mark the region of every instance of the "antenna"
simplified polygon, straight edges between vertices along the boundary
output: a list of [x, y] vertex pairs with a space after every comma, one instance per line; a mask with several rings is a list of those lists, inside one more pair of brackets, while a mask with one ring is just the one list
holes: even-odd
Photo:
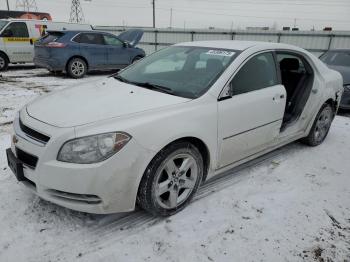
[[22, 10], [26, 12], [33, 11], [38, 11], [37, 5], [35, 0], [16, 0], [16, 10]]
[[80, 2], [80, 0], [72, 0], [71, 10], [70, 15], [70, 22], [81, 23], [85, 21], [83, 11]]

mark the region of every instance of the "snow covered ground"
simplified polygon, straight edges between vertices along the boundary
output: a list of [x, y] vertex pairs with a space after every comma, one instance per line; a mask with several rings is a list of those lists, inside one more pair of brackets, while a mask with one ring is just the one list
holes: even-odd
[[4, 149], [10, 146], [10, 135], [11, 125], [5, 123], [11, 122], [17, 110], [30, 100], [46, 92], [105, 77], [106, 75], [96, 74], [80, 80], [74, 80], [48, 74], [46, 70], [21, 68], [4, 73], [0, 80], [0, 261], [128, 261], [269, 261], [350, 261], [350, 118], [345, 115], [336, 117], [328, 137], [320, 147], [310, 148], [298, 143], [293, 143], [203, 186], [192, 204], [181, 213], [166, 219], [152, 217], [142, 211], [137, 211], [127, 214], [103, 215], [90, 215], [69, 210], [39, 199], [18, 182], [7, 167]]

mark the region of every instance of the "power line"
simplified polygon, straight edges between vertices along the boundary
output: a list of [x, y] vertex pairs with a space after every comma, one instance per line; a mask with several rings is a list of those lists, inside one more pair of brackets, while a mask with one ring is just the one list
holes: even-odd
[[[264, 19], [270, 19], [293, 20], [296, 18], [294, 17], [290, 17], [262, 16], [242, 15], [233, 14], [221, 13], [208, 12], [200, 11], [196, 11], [197, 14], [207, 14], [217, 16], [237, 17], [249, 18]], [[298, 20], [316, 21], [327, 22], [347, 23], [349, 23], [350, 21], [348, 20], [327, 19], [322, 19], [304, 18], [298, 18]], [[192, 13], [195, 11], [193, 10], [173, 8], [173, 10], [179, 12]], [[170, 9], [164, 8], [156, 8], [160, 10], [164, 10], [168, 11]]]

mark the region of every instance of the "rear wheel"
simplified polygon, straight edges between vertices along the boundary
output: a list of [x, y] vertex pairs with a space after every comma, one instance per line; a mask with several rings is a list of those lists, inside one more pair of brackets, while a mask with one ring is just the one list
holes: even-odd
[[335, 115], [334, 110], [331, 105], [327, 104], [325, 104], [318, 113], [308, 136], [301, 140], [304, 143], [310, 146], [315, 146], [319, 145], [324, 141], [327, 136], [333, 120]]
[[191, 144], [186, 142], [181, 142], [172, 144], [161, 151], [151, 162], [145, 172], [140, 184], [137, 200], [139, 206], [154, 215], [167, 216], [172, 215], [184, 209], [191, 200], [196, 192], [202, 180], [203, 174], [203, 160], [201, 155], [197, 148]]
[[79, 58], [74, 58], [70, 60], [67, 67], [67, 72], [69, 76], [76, 79], [84, 77], [84, 76], [87, 72], [87, 65], [85, 61], [83, 59]]
[[6, 71], [8, 67], [9, 62], [6, 56], [2, 53], [0, 53], [0, 71]]

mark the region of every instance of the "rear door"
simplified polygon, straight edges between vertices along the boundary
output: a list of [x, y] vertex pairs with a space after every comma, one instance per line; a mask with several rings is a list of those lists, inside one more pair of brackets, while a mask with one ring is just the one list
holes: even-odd
[[73, 42], [79, 43], [80, 53], [88, 62], [89, 65], [89, 69], [103, 69], [108, 67], [108, 50], [106, 47], [102, 33], [95, 33], [91, 32], [91, 33], [84, 32], [79, 34], [73, 38]]
[[273, 53], [268, 52], [255, 55], [243, 64], [225, 89], [229, 95], [223, 97], [226, 98], [218, 102], [218, 111], [219, 145], [220, 149], [219, 158], [219, 169], [249, 157], [271, 145], [279, 135], [284, 113], [286, 100], [286, 92], [283, 86], [279, 82]]
[[103, 35], [106, 46], [108, 50], [108, 61], [109, 67], [113, 68], [117, 68], [130, 64], [131, 59], [130, 54], [131, 56], [130, 48], [125, 46], [123, 42], [116, 37], [115, 36], [104, 34], [106, 35]]
[[7, 26], [2, 32], [1, 37], [4, 43], [6, 52], [8, 55], [11, 62], [33, 62], [34, 52], [33, 40], [31, 39], [27, 25], [25, 22], [10, 22]]

